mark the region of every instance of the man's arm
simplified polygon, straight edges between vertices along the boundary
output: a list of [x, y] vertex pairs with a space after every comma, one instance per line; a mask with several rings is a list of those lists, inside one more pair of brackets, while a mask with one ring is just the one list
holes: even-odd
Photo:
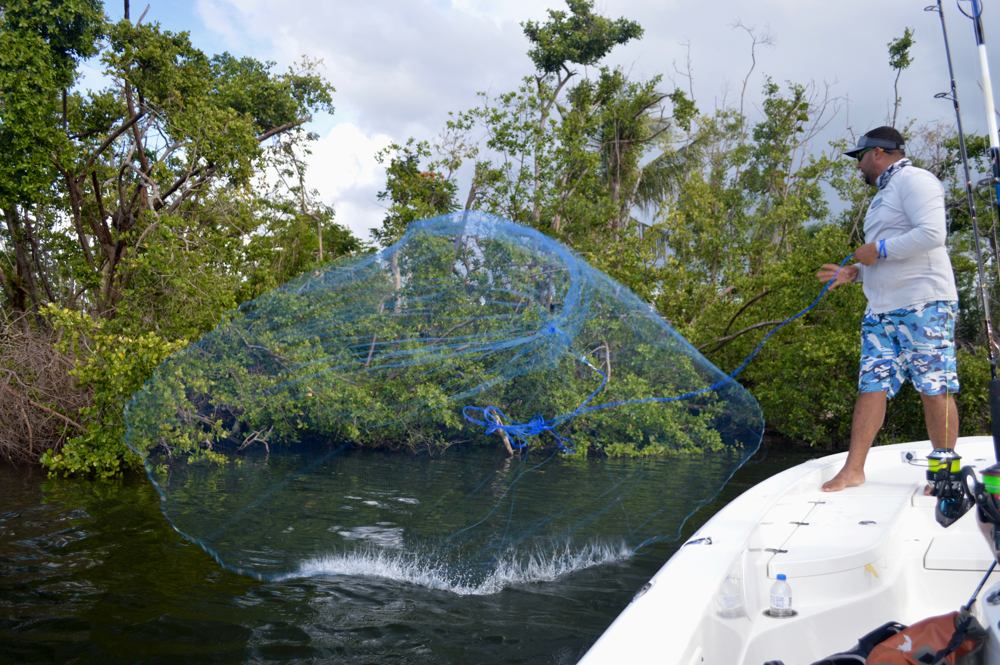
[[904, 214], [913, 227], [909, 231], [897, 237], [885, 239], [882, 244], [876, 246], [876, 258], [888, 260], [908, 258], [945, 245], [946, 235], [946, 224], [943, 186], [931, 173], [921, 172], [919, 178], [914, 177], [907, 180], [901, 194], [901, 201]]

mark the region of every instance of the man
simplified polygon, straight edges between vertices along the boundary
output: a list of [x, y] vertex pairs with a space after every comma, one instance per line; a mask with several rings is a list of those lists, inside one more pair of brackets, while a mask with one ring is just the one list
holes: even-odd
[[858, 396], [854, 410], [848, 456], [841, 470], [821, 487], [825, 491], [837, 491], [864, 483], [864, 461], [875, 437], [884, 422], [887, 402], [909, 378], [921, 396], [929, 439], [935, 448], [953, 448], [958, 434], [958, 416], [953, 395], [959, 391], [954, 350], [954, 326], [957, 309], [957, 292], [950, 260], [945, 247], [946, 229], [943, 186], [933, 174], [915, 166], [906, 158], [903, 138], [897, 130], [883, 125], [861, 136], [856, 148], [844, 154], [856, 159], [865, 182], [878, 188], [864, 220], [864, 243], [853, 252], [856, 264], [843, 267], [825, 263], [816, 275], [824, 283], [832, 279], [831, 289], [850, 282], [861, 282], [868, 302], [862, 324], [862, 342]]

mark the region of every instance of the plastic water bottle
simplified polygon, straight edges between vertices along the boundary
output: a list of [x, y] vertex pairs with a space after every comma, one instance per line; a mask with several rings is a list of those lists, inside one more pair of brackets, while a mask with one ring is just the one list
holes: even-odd
[[769, 616], [776, 617], [784, 617], [793, 616], [795, 613], [792, 607], [792, 595], [791, 588], [784, 573], [779, 573], [776, 580], [770, 590], [770, 607], [768, 611]]
[[745, 611], [743, 601], [742, 585], [740, 579], [733, 575], [727, 575], [721, 586], [716, 598], [717, 606], [717, 615], [723, 618], [735, 618], [745, 616]]

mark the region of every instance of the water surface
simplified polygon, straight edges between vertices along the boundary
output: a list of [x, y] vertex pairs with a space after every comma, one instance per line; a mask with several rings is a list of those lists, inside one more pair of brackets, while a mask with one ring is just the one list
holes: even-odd
[[[575, 663], [637, 591], [683, 541], [653, 544], [636, 555], [563, 575], [551, 581], [509, 582], [499, 592], [464, 595], [400, 579], [359, 574], [329, 574], [263, 583], [228, 571], [172, 529], [159, 509], [160, 498], [144, 477], [113, 482], [49, 479], [34, 469], [0, 467], [0, 662], [245, 662], [430, 663]], [[683, 531], [690, 533], [724, 503], [758, 481], [811, 456], [806, 452], [772, 452], [752, 461], [734, 477], [717, 501], [697, 513]], [[690, 507], [677, 500], [675, 510], [687, 513]], [[688, 474], [687, 482], [698, 483], [697, 475]]]

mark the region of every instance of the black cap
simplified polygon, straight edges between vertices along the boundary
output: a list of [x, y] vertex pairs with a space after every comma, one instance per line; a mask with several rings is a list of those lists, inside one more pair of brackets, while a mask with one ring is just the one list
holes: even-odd
[[905, 150], [905, 143], [901, 134], [894, 128], [887, 126], [881, 126], [866, 133], [859, 138], [856, 148], [844, 153], [847, 156], [854, 158], [862, 151], [870, 148], [879, 147], [888, 150]]

